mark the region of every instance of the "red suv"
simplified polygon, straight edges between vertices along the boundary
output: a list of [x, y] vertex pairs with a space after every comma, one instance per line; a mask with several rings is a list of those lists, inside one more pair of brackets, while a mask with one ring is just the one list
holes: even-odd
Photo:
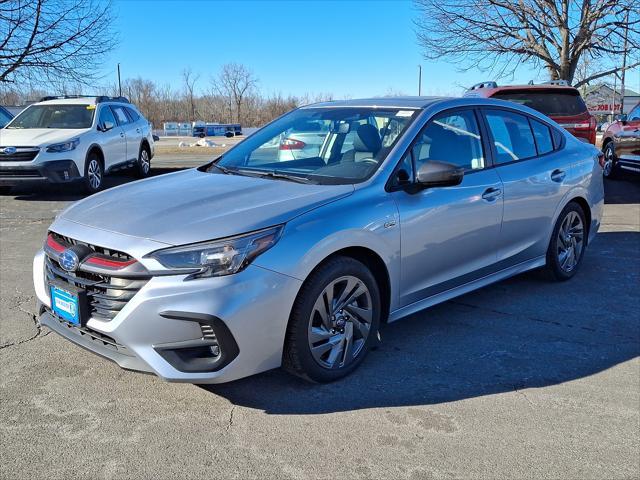
[[589, 112], [578, 90], [570, 86], [564, 81], [553, 81], [536, 85], [531, 84], [527, 85], [499, 86], [493, 81], [478, 83], [465, 93], [465, 97], [478, 97], [493, 98], [511, 101], [530, 107], [546, 115], [555, 121], [575, 136], [595, 145], [596, 139], [596, 120]]
[[640, 102], [631, 111], [628, 115], [618, 115], [613, 123], [611, 123], [603, 135], [602, 149], [604, 153], [605, 161], [603, 172], [604, 176], [608, 178], [614, 177], [620, 169], [640, 173]]

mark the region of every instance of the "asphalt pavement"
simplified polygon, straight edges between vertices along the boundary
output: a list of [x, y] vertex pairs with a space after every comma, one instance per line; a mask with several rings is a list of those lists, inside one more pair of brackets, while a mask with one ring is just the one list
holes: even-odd
[[[224, 385], [206, 387], [166, 383], [153, 376], [121, 370], [116, 365], [83, 350], [36, 324], [30, 263], [57, 211], [82, 196], [62, 189], [18, 190], [0, 200], [0, 479], [46, 479], [315, 478], [521, 478], [606, 479], [640, 478], [640, 177], [606, 183], [607, 202], [602, 230], [588, 250], [580, 273], [568, 283], [551, 283], [530, 272], [423, 311], [382, 329], [382, 344], [351, 377], [331, 385], [310, 385], [277, 370]], [[163, 173], [185, 165], [182, 159], [156, 158], [154, 173]], [[109, 179], [109, 186], [131, 180], [124, 175]], [[188, 165], [204, 163], [205, 158], [188, 158]]]

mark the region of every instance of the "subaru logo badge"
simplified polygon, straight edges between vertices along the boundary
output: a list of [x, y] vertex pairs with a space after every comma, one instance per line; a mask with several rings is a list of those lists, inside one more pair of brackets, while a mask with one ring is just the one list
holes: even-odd
[[78, 268], [79, 264], [79, 258], [77, 254], [73, 251], [67, 248], [59, 257], [59, 263], [61, 267], [65, 270], [70, 272], [74, 272]]
[[6, 147], [1, 150], [4, 154], [9, 155], [15, 154], [17, 150], [17, 148], [15, 147]]

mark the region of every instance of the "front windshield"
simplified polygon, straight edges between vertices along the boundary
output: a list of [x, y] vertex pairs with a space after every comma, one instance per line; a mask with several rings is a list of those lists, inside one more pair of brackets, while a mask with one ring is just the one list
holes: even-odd
[[[417, 110], [393, 108], [337, 107], [324, 108], [318, 107], [298, 109], [273, 122], [222, 156], [216, 163], [228, 173], [266, 175], [276, 178], [305, 179], [311, 183], [330, 184], [358, 183], [371, 176], [383, 161], [397, 140], [417, 114]], [[208, 171], [215, 172], [221, 170], [211, 166]]]
[[49, 104], [45, 105], [33, 105], [29, 107], [13, 119], [13, 121], [5, 128], [24, 129], [40, 128], [61, 129], [83, 129], [91, 127], [95, 110], [95, 105], [61, 104]]

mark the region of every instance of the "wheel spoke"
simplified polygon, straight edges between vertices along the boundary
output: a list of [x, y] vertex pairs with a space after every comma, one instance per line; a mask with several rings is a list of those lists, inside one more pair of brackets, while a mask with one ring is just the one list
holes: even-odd
[[329, 339], [333, 334], [329, 331], [325, 330], [324, 328], [318, 327], [312, 327], [309, 335], [309, 339], [312, 344], [315, 344], [321, 341]]
[[328, 357], [327, 362], [330, 368], [334, 368], [337, 366], [341, 366], [340, 364], [336, 365], [341, 358], [344, 350], [345, 338], [341, 335], [338, 342], [332, 347]]
[[372, 320], [373, 313], [371, 309], [363, 308], [357, 306], [353, 304], [349, 304], [351, 305], [346, 305], [344, 309], [353, 316], [355, 316], [363, 320], [369, 324]]
[[348, 277], [344, 283], [346, 283], [335, 303], [334, 312], [342, 308], [353, 292], [359, 286], [360, 282], [356, 278], [352, 277]]
[[327, 309], [325, 302], [326, 301], [325, 296], [325, 291], [317, 299], [312, 312], [317, 312], [321, 319], [323, 325], [327, 330], [331, 328], [330, 314]]
[[353, 355], [353, 323], [347, 323], [345, 327], [345, 333], [344, 352], [341, 364], [345, 365], [349, 363], [352, 359]]
[[311, 349], [313, 354], [318, 358], [322, 357], [325, 353], [334, 349], [338, 345], [342, 343], [343, 337], [342, 335], [335, 335], [329, 339], [329, 341], [320, 345], [316, 346]]
[[358, 319], [352, 318], [351, 321], [360, 334], [360, 335], [363, 339], [367, 339], [370, 329], [370, 323], [366, 323]]
[[354, 290], [353, 288], [350, 293], [343, 299], [337, 303], [337, 310], [344, 309], [347, 305], [351, 304], [354, 300], [358, 298], [362, 295], [367, 291], [363, 284], [358, 282]]

